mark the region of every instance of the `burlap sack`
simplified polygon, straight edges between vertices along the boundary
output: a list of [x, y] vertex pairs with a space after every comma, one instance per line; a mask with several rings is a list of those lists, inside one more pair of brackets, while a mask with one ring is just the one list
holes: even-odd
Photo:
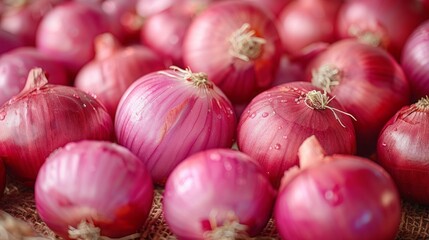
[[[42, 238], [36, 238], [32, 234], [18, 236], [23, 233], [17, 233], [18, 226], [22, 226], [28, 224], [37, 234], [44, 239], [56, 239], [55, 235], [40, 219], [35, 209], [34, 196], [32, 190], [16, 183], [10, 183], [7, 187], [4, 196], [0, 202], [0, 208], [14, 218], [16, 227], [14, 228], [15, 233], [11, 233], [8, 237], [9, 239], [5, 238], [2, 234], [2, 230], [0, 227], [0, 240], [37, 240]], [[408, 202], [403, 202], [402, 220], [397, 238], [402, 240], [415, 239], [429, 239], [429, 208]], [[149, 218], [142, 228], [140, 238], [145, 240], [176, 239], [170, 231], [162, 217], [162, 207], [161, 203], [162, 195], [162, 189], [157, 189], [155, 194], [154, 203]], [[266, 227], [261, 236], [255, 239], [279, 239], [272, 219]], [[5, 218], [0, 215], [0, 226], [5, 226]], [[11, 225], [11, 219], [7, 219], [8, 225]]]

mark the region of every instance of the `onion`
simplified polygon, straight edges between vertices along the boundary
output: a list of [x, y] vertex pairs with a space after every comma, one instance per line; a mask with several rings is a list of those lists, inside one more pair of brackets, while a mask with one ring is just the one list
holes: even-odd
[[338, 155], [326, 156], [320, 144], [314, 136], [303, 142], [299, 151], [301, 166], [301, 170], [294, 169], [293, 176], [288, 176], [292, 172], [286, 173], [283, 184], [276, 201], [274, 212], [274, 217], [277, 228], [282, 238], [298, 240], [303, 239], [366, 239], [370, 240], [389, 239], [395, 239], [401, 220], [401, 204], [399, 195], [392, 179], [385, 170], [368, 159], [350, 155]]
[[96, 141], [82, 141], [67, 144], [50, 155], [40, 170], [35, 186], [35, 198], [38, 214], [51, 230], [65, 239], [106, 239], [102, 237], [130, 237], [126, 239], [134, 239], [147, 218], [151, 208], [153, 199], [153, 185], [149, 174], [141, 161], [127, 149], [123, 147], [110, 142]]
[[21, 92], [3, 105], [0, 110], [0, 158], [4, 159], [6, 165], [16, 177], [28, 184], [32, 184], [36, 178], [38, 171], [48, 155], [55, 149], [64, 145], [69, 142], [86, 139], [109, 140], [113, 139], [113, 125], [112, 120], [102, 105], [91, 96], [73, 87], [48, 84], [45, 75], [39, 67], [30, 71], [26, 85]]
[[110, 21], [110, 25], [112, 33], [114, 33], [117, 38], [125, 43], [131, 42], [130, 43], [136, 42], [139, 38], [139, 33], [143, 23], [143, 19], [137, 14], [136, 9], [136, 5], [138, 0], [126, 0], [128, 1], [120, 0], [106, 0], [101, 3], [102, 10], [103, 9]]
[[6, 8], [4, 13], [1, 15], [0, 26], [3, 29], [13, 34], [19, 38], [26, 45], [30, 45], [34, 46], [35, 44], [36, 33], [39, 25], [42, 19], [45, 15], [48, 12], [56, 5], [64, 0], [35, 0], [31, 1], [27, 0], [22, 0], [20, 1], [15, 1]]
[[429, 20], [423, 23], [417, 28], [414, 31], [407, 41], [402, 52], [401, 65], [410, 83], [411, 90], [412, 100], [415, 101], [429, 94], [429, 63], [428, 59], [429, 49]]
[[404, 107], [393, 116], [386, 124], [380, 134], [377, 146], [377, 160], [392, 176], [396, 183], [402, 196], [407, 199], [428, 205], [429, 203], [429, 189], [426, 187], [429, 180], [429, 150], [426, 145], [429, 141], [429, 135], [427, 129], [429, 129], [429, 97], [427, 96], [415, 103]]
[[169, 9], [173, 9], [177, 10], [181, 12], [185, 12], [190, 15], [194, 15], [198, 13], [204, 9], [210, 4], [217, 0], [138, 0], [136, 7], [137, 12], [140, 16], [145, 17], [149, 17], [155, 14], [157, 14]]
[[3, 161], [0, 156], [0, 199], [1, 199], [4, 193], [4, 192], [6, 185], [6, 171], [5, 166]]
[[126, 47], [122, 47], [114, 36], [108, 32], [97, 37], [95, 41], [96, 54], [96, 58], [81, 69], [75, 79], [75, 86], [84, 91], [94, 94], [97, 98], [106, 108], [109, 114], [114, 118], [119, 101], [123, 94], [130, 85], [141, 76], [154, 71], [163, 69], [164, 65], [161, 59], [150, 50], [145, 47], [137, 45]]
[[29, 73], [32, 68], [38, 67], [42, 67], [51, 80], [49, 83], [61, 85], [69, 85], [69, 81], [66, 70], [61, 64], [49, 58], [40, 52], [36, 48], [30, 47], [20, 47], [7, 52], [0, 56], [0, 106], [2, 105], [11, 98], [19, 93], [24, 87]]
[[108, 21], [106, 16], [99, 5], [86, 3], [79, 1], [70, 1], [57, 6], [53, 9], [43, 18], [37, 31], [36, 42], [36, 46], [45, 54], [63, 63], [72, 73], [76, 73], [80, 68], [94, 57], [94, 48], [93, 43], [96, 36], [104, 32], [108, 32]]
[[247, 102], [258, 93], [268, 88], [274, 80], [280, 60], [281, 42], [274, 22], [264, 11], [250, 3], [235, 1], [221, 1], [212, 4], [204, 11], [194, 19], [187, 32], [183, 45], [183, 56], [185, 65], [196, 71], [205, 72], [216, 85], [220, 87], [233, 103], [240, 103]]
[[141, 43], [149, 47], [165, 58], [169, 62], [177, 66], [183, 66], [182, 51], [183, 40], [186, 32], [193, 18], [192, 16], [183, 12], [173, 9], [167, 9], [165, 11], [152, 15], [146, 20], [141, 29]]
[[259, 234], [270, 218], [276, 192], [271, 186], [266, 176], [255, 162], [247, 155], [238, 151], [229, 149], [211, 149], [194, 154], [185, 160], [173, 171], [166, 184], [163, 200], [164, 217], [171, 231], [180, 239], [247, 239], [248, 235], [253, 236]]
[[168, 70], [156, 72], [143, 76], [131, 85], [122, 97], [117, 110], [115, 121], [115, 129], [118, 142], [129, 149], [143, 160], [155, 183], [164, 184], [171, 171], [182, 161], [191, 154], [202, 150], [214, 148], [231, 147], [234, 141], [236, 126], [236, 120], [232, 104], [221, 91], [213, 83], [209, 81], [205, 73], [193, 73], [189, 70], [184, 70], [173, 68], [175, 70]]
[[324, 147], [329, 154], [337, 153], [354, 154], [356, 150], [356, 140], [354, 128], [351, 116], [345, 112], [339, 102], [330, 95], [323, 93], [307, 82], [292, 82], [282, 84], [265, 91], [254, 98], [246, 108], [241, 116], [238, 126], [237, 142], [240, 150], [254, 158], [262, 167], [269, 177], [272, 184], [277, 188], [284, 171], [298, 164], [297, 151], [302, 142], [311, 135], [315, 135], [320, 139]]
[[1, 29], [0, 30], [0, 43], [1, 41], [0, 48], [0, 55], [6, 52], [16, 48], [20, 47], [24, 45], [18, 37], [8, 32]]
[[298, 0], [292, 2], [283, 9], [278, 20], [278, 27], [284, 49], [288, 54], [295, 55], [300, 55], [303, 50], [313, 44], [318, 44], [322, 42], [327, 43], [331, 43], [337, 40], [335, 28], [337, 16], [337, 13], [342, 3], [342, 0]]
[[268, 12], [269, 13], [273, 15], [273, 17], [277, 17], [281, 12], [292, 0], [247, 0], [245, 1], [250, 2], [262, 8]]
[[402, 49], [408, 37], [417, 26], [429, 16], [422, 6], [417, 6], [418, 2], [414, 0], [361, 0], [359, 1], [353, 0], [351, 1], [346, 1], [340, 10], [337, 22], [338, 37], [343, 38], [357, 38], [364, 42], [387, 49], [396, 59], [400, 59]]
[[307, 80], [329, 92], [339, 100], [346, 111], [356, 117], [357, 120], [355, 124], [358, 148], [358, 154], [364, 156], [369, 156], [374, 152], [378, 135], [385, 123], [403, 106], [409, 103], [410, 95], [410, 91], [408, 82], [401, 67], [389, 53], [382, 49], [350, 39], [339, 41], [333, 44], [326, 50], [315, 58], [307, 67]]

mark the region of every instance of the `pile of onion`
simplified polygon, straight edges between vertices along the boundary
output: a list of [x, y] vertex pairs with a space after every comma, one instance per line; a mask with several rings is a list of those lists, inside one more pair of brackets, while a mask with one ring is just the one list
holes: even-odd
[[306, 82], [292, 82], [282, 84], [265, 91], [254, 98], [246, 108], [241, 116], [238, 126], [237, 144], [239, 149], [258, 161], [274, 186], [278, 187], [284, 171], [298, 164], [298, 148], [306, 138], [315, 135], [320, 139], [323, 146], [329, 154], [337, 153], [350, 154], [356, 153], [356, 137], [351, 115], [345, 112], [339, 101], [332, 96]]
[[410, 94], [410, 90], [409, 83], [401, 67], [398, 63], [388, 52], [381, 48], [362, 43], [354, 39], [348, 39], [339, 41], [331, 45], [324, 51], [319, 54], [311, 61], [307, 67], [306, 79], [334, 96], [342, 105], [346, 111], [354, 116], [357, 120], [355, 123], [358, 147], [358, 154], [364, 156], [368, 156], [374, 153], [378, 134], [386, 122], [403, 106], [409, 104]]
[[41, 67], [49, 77], [51, 84], [65, 85], [69, 85], [70, 82], [65, 68], [61, 64], [46, 56], [35, 48], [31, 47], [19, 47], [1, 55], [0, 58], [0, 105], [3, 105], [7, 101], [20, 92], [24, 88], [30, 69], [37, 67]]
[[96, 37], [95, 42], [95, 50], [96, 54], [95, 59], [84, 66], [78, 73], [74, 83], [76, 87], [86, 92], [94, 94], [97, 98], [106, 108], [109, 114], [114, 118], [120, 99], [130, 85], [139, 78], [146, 74], [159, 70], [164, 69], [164, 65], [161, 59], [151, 50], [143, 46], [135, 45], [123, 47], [113, 35], [109, 33], [105, 33]]
[[49, 154], [56, 149], [70, 142], [86, 139], [113, 140], [113, 125], [112, 120], [102, 104], [91, 96], [74, 87], [50, 84], [41, 68], [37, 68], [30, 71], [26, 84], [21, 92], [3, 105], [0, 109], [0, 157], [4, 160], [9, 172], [28, 184], [33, 183], [41, 166]]
[[37, 31], [36, 42], [36, 47], [45, 54], [62, 63], [73, 73], [76, 73], [80, 68], [94, 57], [94, 40], [96, 36], [109, 30], [109, 22], [105, 12], [104, 13], [99, 5], [80, 1], [68, 1], [58, 5], [48, 12], [42, 20]]
[[429, 204], [429, 190], [426, 185], [429, 181], [429, 150], [428, 146], [429, 140], [429, 97], [427, 96], [422, 98], [415, 103], [404, 107], [393, 116], [386, 124], [379, 137], [377, 147], [377, 160], [392, 176], [396, 183], [403, 198], [427, 205]]
[[210, 78], [228, 97], [234, 103], [240, 103], [247, 102], [258, 93], [268, 88], [274, 80], [280, 59], [281, 49], [281, 43], [276, 26], [270, 15], [258, 7], [250, 3], [242, 1], [222, 1], [213, 3], [197, 16], [193, 20], [187, 31], [183, 45], [183, 57], [185, 66], [189, 66], [192, 70], [207, 73]]
[[282, 238], [298, 240], [305, 239], [366, 239], [370, 240], [389, 239], [395, 239], [401, 220], [401, 204], [399, 195], [393, 180], [383, 168], [368, 159], [350, 155], [343, 155], [339, 154], [327, 155], [317, 138], [313, 136], [304, 141], [299, 150], [300, 168], [295, 168], [285, 173], [275, 206], [274, 217], [277, 228]]
[[194, 154], [186, 159], [174, 169], [166, 184], [163, 196], [163, 207], [165, 220], [173, 233], [180, 239], [247, 239], [260, 233], [270, 218], [276, 192], [270, 184], [266, 176], [254, 160], [244, 153], [229, 149], [211, 149]]
[[141, 161], [127, 149], [114, 143], [101, 141], [81, 141], [68, 144], [51, 154], [41, 168], [35, 186], [35, 199], [38, 214], [51, 230], [65, 239], [104, 239], [108, 238], [134, 239], [138, 237], [138, 233], [148, 217], [153, 202], [153, 185], [149, 174]]
[[231, 103], [218, 87], [210, 81], [205, 73], [193, 73], [189, 69], [185, 70], [173, 67], [172, 70], [159, 71], [145, 75], [133, 83], [124, 94], [118, 106], [115, 121], [115, 130], [118, 143], [126, 147], [143, 160], [155, 183], [164, 184], [173, 169], [188, 156], [199, 151], [212, 148], [227, 148], [232, 146], [236, 129], [236, 118]]

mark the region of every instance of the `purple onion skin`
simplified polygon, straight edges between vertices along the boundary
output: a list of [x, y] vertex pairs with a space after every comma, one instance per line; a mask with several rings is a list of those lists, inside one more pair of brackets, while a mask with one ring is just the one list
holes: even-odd
[[29, 73], [32, 68], [36, 67], [40, 67], [44, 69], [50, 80], [50, 83], [60, 85], [69, 85], [70, 81], [68, 77], [66, 69], [61, 64], [46, 56], [35, 48], [31, 47], [19, 47], [0, 56], [0, 106], [19, 93], [23, 89]]
[[310, 168], [302, 171], [283, 187], [278, 195], [274, 211], [274, 217], [278, 231], [283, 239], [351, 239], [386, 240], [395, 239], [401, 220], [401, 208], [399, 195], [392, 179], [381, 167], [368, 160], [353, 156], [333, 155], [334, 161]]
[[57, 150], [50, 155], [41, 169], [35, 185], [35, 198], [37, 210], [43, 221], [56, 233], [69, 240], [67, 232], [69, 226], [75, 227], [83, 220], [92, 220], [95, 226], [101, 229], [100, 235], [115, 238], [123, 237], [138, 232], [147, 218], [151, 208], [153, 199], [153, 185], [149, 174], [140, 160], [125, 148], [114, 143], [101, 141], [81, 141], [68, 144], [64, 147]]
[[164, 215], [168, 225], [175, 235], [182, 239], [204, 239], [206, 232], [213, 230], [209, 221], [214, 221], [218, 226], [222, 226], [229, 216], [235, 215], [237, 221], [246, 227], [246, 231], [250, 236], [254, 236], [261, 232], [270, 218], [275, 198], [276, 191], [271, 186], [266, 176], [257, 164], [247, 155], [241, 152], [229, 149], [212, 149], [197, 153], [189, 157], [176, 167], [166, 183], [163, 201]]
[[0, 157], [3, 158], [7, 167], [13, 175], [29, 185], [33, 184], [37, 176], [38, 171], [48, 155], [54, 150], [70, 142], [87, 139], [102, 140], [113, 140], [113, 122], [103, 105], [91, 96], [73, 87], [47, 84], [24, 92], [5, 103], [0, 109], [0, 153]]
[[24, 46], [24, 42], [23, 44], [20, 39], [14, 35], [1, 29], [0, 30], [0, 54], [4, 54], [4, 53], [16, 48], [23, 46]]
[[70, 1], [57, 6], [48, 13], [42, 20], [38, 29], [36, 39], [36, 47], [45, 54], [55, 59], [64, 64], [71, 73], [75, 73], [85, 64], [94, 58], [94, 40], [96, 36], [109, 30], [108, 20], [105, 14], [98, 5], [77, 1]]
[[421, 98], [429, 94], [429, 63], [428, 59], [429, 49], [429, 20], [424, 22], [420, 26], [415, 29], [405, 44], [404, 48], [402, 52], [401, 65], [407, 77], [410, 84], [412, 101], [416, 101]]
[[235, 138], [236, 120], [232, 105], [220, 89], [210, 82], [203, 86], [196, 86], [177, 72], [172, 70], [167, 70], [147, 74], [133, 83], [124, 94], [118, 106], [115, 121], [115, 130], [118, 143], [128, 148], [145, 162], [146, 166], [151, 173], [155, 183], [163, 185], [173, 169], [190, 154], [203, 150], [213, 148], [231, 147]]

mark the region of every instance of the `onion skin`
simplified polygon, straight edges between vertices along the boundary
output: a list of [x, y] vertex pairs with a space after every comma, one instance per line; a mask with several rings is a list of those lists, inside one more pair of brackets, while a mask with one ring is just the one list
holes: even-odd
[[[241, 103], [249, 101], [258, 93], [269, 88], [275, 77], [281, 56], [281, 41], [274, 21], [260, 8], [250, 3], [238, 1], [221, 1], [212, 4], [197, 16], [188, 28], [183, 45], [183, 57], [185, 65], [190, 67], [194, 71], [207, 73], [210, 78], [228, 97], [234, 103]], [[233, 48], [234, 44], [241, 42], [233, 37], [234, 34], [241, 36], [251, 33], [254, 30], [254, 35], [250, 38], [262, 38], [265, 43], [261, 44], [257, 42], [251, 51], [242, 54], [238, 54]], [[236, 55], [246, 56], [249, 58], [244, 60]], [[252, 44], [243, 43], [244, 47]], [[244, 34], [236, 34], [241, 30]]]
[[427, 146], [429, 139], [428, 128], [429, 130], [429, 114], [428, 101], [427, 96], [424, 100], [423, 98], [418, 102], [426, 101], [426, 105], [422, 107], [417, 103], [404, 107], [395, 114], [386, 124], [380, 134], [377, 145], [377, 160], [391, 175], [395, 181], [403, 198], [423, 204], [429, 205], [429, 189], [426, 187], [429, 180], [429, 150]]
[[401, 55], [402, 49], [407, 39], [415, 28], [429, 16], [423, 6], [418, 6], [417, 1], [405, 0], [354, 0], [350, 1], [345, 1], [338, 14], [337, 26], [339, 38], [358, 38], [365, 42], [384, 48], [393, 55], [396, 59], [400, 59]]
[[36, 42], [36, 47], [45, 54], [55, 59], [64, 64], [71, 73], [75, 73], [94, 57], [94, 40], [96, 36], [109, 30], [108, 25], [108, 20], [106, 15], [98, 5], [77, 1], [70, 1], [57, 6], [48, 13], [42, 20], [37, 31]]
[[[256, 160], [267, 174], [272, 184], [277, 188], [283, 175], [284, 171], [294, 166], [298, 165], [298, 160], [297, 151], [302, 142], [308, 137], [315, 134], [321, 141], [328, 154], [338, 153], [353, 154], [356, 152], [356, 139], [355, 132], [352, 120], [349, 116], [341, 113], [335, 113], [340, 118], [341, 123], [336, 119], [334, 114], [331, 110], [327, 109], [322, 110], [312, 109], [305, 104], [305, 95], [312, 90], [321, 90], [306, 82], [289, 82], [291, 83], [282, 84], [265, 91], [254, 98], [246, 108], [241, 116], [238, 124], [237, 137], [238, 148]], [[329, 103], [329, 107], [340, 110], [344, 109], [335, 98]]]
[[14, 96], [18, 94], [24, 87], [29, 73], [32, 68], [39, 67], [43, 68], [47, 75], [49, 75], [50, 83], [60, 85], [70, 85], [70, 81], [68, 77], [66, 69], [59, 63], [49, 58], [33, 47], [19, 47], [1, 55], [0, 58], [0, 81], [0, 105], [2, 105]]
[[49, 154], [54, 150], [70, 142], [87, 139], [104, 140], [113, 140], [113, 125], [112, 120], [103, 106], [95, 99], [89, 95], [73, 87], [47, 84], [47, 80], [40, 69], [35, 69], [30, 72], [26, 87], [19, 94], [3, 105], [0, 109], [0, 151], [0, 157], [3, 158], [7, 167], [13, 175], [29, 185], [33, 184], [40, 168]]
[[289, 54], [294, 56], [301, 55], [304, 49], [311, 46], [313, 44], [328, 43], [332, 43], [337, 40], [336, 31], [336, 23], [338, 10], [342, 4], [342, 0], [298, 0], [291, 3], [282, 10], [278, 19], [279, 32], [281, 37], [284, 50]]
[[3, 44], [0, 44], [0, 54], [2, 54], [11, 50], [19, 47], [24, 46], [24, 45], [18, 37], [8, 32], [1, 29], [0, 30], [0, 42]]
[[264, 9], [274, 16], [274, 18], [276, 18], [286, 6], [292, 2], [292, 0], [247, 0], [245, 1], [250, 2]]
[[172, 231], [179, 239], [207, 239], [207, 231], [214, 230], [209, 222], [214, 222], [220, 228], [224, 223], [232, 215], [238, 223], [245, 226], [247, 234], [254, 236], [260, 233], [270, 218], [276, 192], [271, 186], [266, 176], [256, 163], [247, 155], [238, 151], [229, 149], [212, 149], [194, 154], [185, 160], [173, 171], [166, 184], [163, 199], [163, 207], [165, 220]]
[[[236, 127], [236, 119], [232, 104], [221, 91], [221, 90], [208, 80], [207, 82], [198, 82], [191, 79], [197, 75], [189, 75], [190, 71], [186, 72], [179, 70], [166, 70], [148, 74], [135, 81], [124, 94], [118, 106], [115, 121], [115, 130], [118, 143], [126, 147], [143, 160], [155, 183], [163, 185], [173, 169], [190, 154], [210, 148], [227, 148], [232, 146], [234, 140]], [[200, 77], [204, 73], [195, 73]]]
[[35, 185], [35, 198], [38, 214], [51, 230], [65, 239], [70, 239], [67, 232], [70, 226], [75, 228], [83, 220], [92, 221], [95, 226], [101, 229], [100, 235], [114, 238], [123, 237], [138, 232], [147, 218], [151, 208], [153, 199], [153, 185], [149, 174], [140, 160], [125, 148], [114, 143], [101, 141], [81, 141], [67, 144], [50, 155], [41, 169]]
[[164, 69], [164, 64], [161, 58], [157, 56], [154, 52], [144, 46], [134, 45], [126, 47], [121, 46], [117, 39], [108, 32], [97, 37], [95, 41], [96, 47], [96, 58], [84, 66], [77, 75], [74, 83], [76, 87], [86, 92], [94, 94], [97, 98], [106, 108], [113, 120], [115, 115], [120, 99], [129, 86], [140, 77], [146, 74], [159, 70]]
[[405, 44], [402, 54], [401, 65], [410, 83], [411, 90], [412, 94], [412, 100], [415, 101], [429, 94], [429, 62], [427, 57], [429, 50], [429, 20], [423, 23], [417, 28], [413, 32]]
[[274, 217], [278, 231], [283, 239], [353, 239], [384, 240], [395, 239], [401, 220], [401, 208], [399, 195], [393, 181], [384, 169], [367, 159], [349, 155], [332, 155], [329, 162], [308, 168], [300, 172], [287, 183], [278, 194], [274, 211]]
[[[338, 41], [331, 45], [328, 49], [321, 53], [311, 61], [307, 67], [306, 74], [306, 79], [314, 84], [327, 90], [341, 103], [345, 110], [356, 118], [355, 126], [357, 138], [358, 149], [358, 154], [362, 156], [368, 156], [375, 152], [376, 144], [378, 135], [386, 122], [403, 106], [407, 105], [410, 100], [410, 90], [409, 83], [401, 67], [391, 55], [383, 49], [365, 44], [352, 39]], [[318, 77], [313, 76], [323, 76], [320, 73], [324, 67], [338, 70], [338, 74], [333, 74], [332, 80], [338, 84], [329, 87], [325, 84], [320, 82]]]

